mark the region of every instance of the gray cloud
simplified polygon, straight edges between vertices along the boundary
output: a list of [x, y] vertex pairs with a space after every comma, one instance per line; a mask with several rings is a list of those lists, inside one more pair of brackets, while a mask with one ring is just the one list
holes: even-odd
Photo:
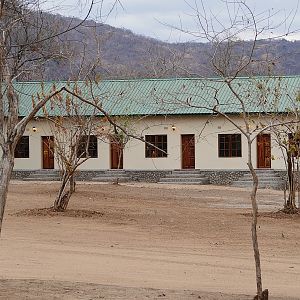
[[[170, 28], [170, 26], [180, 27], [195, 32], [199, 31], [199, 26], [195, 20], [193, 8], [196, 2], [201, 7], [200, 1], [190, 0], [185, 1], [183, 0], [122, 0], [124, 10], [119, 10], [108, 18], [108, 23], [114, 26], [127, 28], [132, 30], [133, 32], [156, 38], [163, 40], [174, 41], [195, 40], [194, 36], [188, 35]], [[288, 30], [292, 31], [300, 29], [300, 12], [296, 11], [298, 0], [288, 0], [284, 1], [280, 0], [248, 0], [247, 3], [251, 9], [255, 14], [259, 15], [258, 19], [267, 18], [271, 15], [270, 19], [260, 23], [259, 27], [270, 25], [275, 27], [272, 31], [270, 30], [267, 35], [261, 35], [265, 38], [283, 34]], [[223, 25], [228, 26], [229, 18], [229, 13], [233, 19], [235, 12], [232, 6], [227, 10], [223, 2], [219, 0], [203, 0], [207, 14], [216, 15]], [[253, 34], [249, 31], [240, 34], [240, 38], [245, 38], [249, 39], [253, 38]], [[296, 33], [287, 37], [288, 39], [300, 39], [300, 32]], [[289, 29], [292, 18], [294, 22]], [[277, 28], [278, 24], [282, 24]]]
[[[110, 25], [129, 29], [136, 33], [155, 38], [174, 42], [190, 40], [195, 40], [194, 36], [188, 35], [176, 30], [171, 26], [180, 27], [195, 32], [199, 31], [199, 26], [192, 15], [195, 13], [192, 8], [197, 2], [200, 7], [200, 1], [193, 0], [120, 0], [123, 7], [119, 6], [107, 17], [106, 16], [111, 7], [113, 0], [104, 0], [104, 8], [102, 11], [102, 20]], [[260, 23], [261, 27], [268, 24], [275, 27], [286, 18], [288, 19], [281, 24], [280, 28], [274, 28], [273, 35], [280, 35], [287, 31], [290, 25], [290, 22], [293, 18], [293, 23], [290, 29], [292, 31], [300, 29], [300, 12], [296, 10], [298, 0], [263, 0], [248, 0], [247, 3], [251, 9], [256, 14], [261, 14], [263, 12], [264, 17], [272, 16], [269, 21]], [[235, 12], [232, 6], [228, 12], [223, 1], [217, 0], [203, 0], [207, 13], [215, 15], [221, 22], [217, 27], [222, 25], [229, 26], [229, 14], [234, 18]], [[79, 17], [83, 17], [88, 6], [86, 1], [84, 6], [75, 0], [66, 0], [63, 5], [59, 4], [59, 8], [58, 12], [65, 15], [74, 15]], [[99, 6], [94, 8], [92, 15], [95, 19], [99, 20], [98, 16], [100, 8]], [[241, 33], [240, 37], [250, 39], [253, 37], [250, 31]], [[300, 34], [298, 31], [296, 34], [286, 37], [290, 39], [300, 39]], [[50, 3], [55, 4], [57, 0], [51, 2], [47, 1], [47, 7], [51, 7]], [[258, 16], [262, 19], [262, 14]], [[270, 37], [270, 31], [269, 35], [264, 37]]]

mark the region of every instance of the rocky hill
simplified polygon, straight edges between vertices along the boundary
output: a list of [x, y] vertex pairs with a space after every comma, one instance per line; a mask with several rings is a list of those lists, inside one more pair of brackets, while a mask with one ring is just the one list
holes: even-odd
[[[168, 43], [132, 33], [130, 30], [122, 29], [103, 24], [98, 24], [92, 21], [87, 21], [84, 25], [74, 31], [69, 32], [60, 37], [67, 52], [68, 59], [58, 59], [52, 60], [45, 65], [41, 73], [25, 80], [38, 79], [53, 80], [81, 76], [85, 70], [93, 68], [93, 72], [103, 78], [121, 78], [191, 76], [214, 76], [208, 55], [211, 49], [211, 45], [206, 43]], [[282, 75], [291, 75], [300, 74], [300, 41], [291, 42], [283, 39], [274, 41], [259, 41], [255, 51], [255, 58], [273, 57], [274, 61], [271, 72]], [[61, 24], [68, 25], [71, 19], [57, 15], [56, 17]], [[241, 42], [241, 52], [250, 47], [251, 42]], [[254, 72], [258, 74], [264, 74], [270, 70], [258, 68]], [[93, 65], [97, 59], [97, 66]]]

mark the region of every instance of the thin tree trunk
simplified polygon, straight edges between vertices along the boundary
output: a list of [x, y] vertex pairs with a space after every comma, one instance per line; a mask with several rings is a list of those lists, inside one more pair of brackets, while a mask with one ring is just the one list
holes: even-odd
[[61, 185], [56, 199], [54, 203], [53, 207], [55, 211], [64, 211], [66, 208], [64, 201], [65, 203], [66, 199], [68, 203], [69, 191], [65, 192], [67, 185], [69, 181], [69, 177], [67, 173], [65, 171], [62, 178], [62, 180]]
[[262, 282], [261, 267], [258, 241], [257, 232], [257, 226], [258, 208], [257, 203], [256, 196], [258, 185], [258, 178], [253, 166], [252, 161], [251, 141], [249, 137], [248, 139], [248, 163], [247, 163], [253, 179], [253, 184], [251, 193], [252, 213], [252, 222], [251, 226], [252, 238], [253, 249], [254, 253], [256, 273], [257, 295], [257, 299], [262, 300], [268, 299], [268, 297], [264, 297], [263, 299]]
[[121, 161], [121, 151], [122, 150], [118, 149], [118, 169], [120, 169]]
[[[53, 207], [55, 211], [64, 211], [66, 210], [71, 196], [75, 191], [75, 184], [74, 173], [70, 174], [66, 172], [64, 172], [61, 185], [56, 199]], [[66, 191], [68, 185], [69, 183], [69, 190]]]
[[14, 164], [14, 160], [13, 157], [10, 157], [4, 154], [3, 154], [1, 159], [1, 163], [0, 168], [1, 168], [0, 173], [0, 234], [1, 236], [2, 225], [4, 214], [7, 196], [8, 188]]
[[69, 179], [70, 194], [73, 194], [75, 192], [76, 184], [74, 176], [74, 174], [72, 174]]
[[[299, 158], [297, 155], [297, 188], [298, 204], [297, 202], [298, 206], [298, 209], [300, 209], [300, 179], [299, 174], [300, 176], [299, 167]], [[299, 152], [299, 149], [298, 150]]]
[[287, 202], [284, 208], [291, 212], [295, 210], [295, 199], [296, 195], [295, 184], [293, 159], [290, 153], [287, 153], [287, 163], [288, 169], [287, 171], [288, 179], [289, 193]]
[[121, 166], [121, 162], [123, 157], [123, 146], [122, 148], [121, 144], [118, 143], [118, 168], [119, 170]]

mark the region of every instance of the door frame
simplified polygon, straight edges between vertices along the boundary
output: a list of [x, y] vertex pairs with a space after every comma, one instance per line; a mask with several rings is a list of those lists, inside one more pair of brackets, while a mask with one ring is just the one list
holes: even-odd
[[[42, 152], [42, 169], [54, 169], [54, 137], [52, 136], [41, 136]], [[52, 156], [49, 157], [49, 154], [48, 157], [48, 164], [45, 163], [45, 157], [44, 153], [45, 151], [45, 147], [47, 147], [49, 152], [51, 153], [52, 151]], [[51, 146], [51, 141], [52, 143], [52, 145]]]
[[[110, 143], [110, 169], [123, 169], [124, 157], [124, 147], [123, 147], [119, 144], [118, 143], [111, 140]], [[114, 166], [114, 158], [113, 160], [114, 155], [117, 155], [117, 160], [119, 161], [120, 158], [120, 165], [119, 162], [117, 167]]]
[[[271, 167], [271, 134], [269, 133], [264, 133], [257, 135], [256, 139], [257, 157], [257, 168], [260, 169], [270, 169]], [[268, 137], [269, 147], [269, 157], [267, 155], [265, 154], [267, 154], [264, 148], [263, 153], [264, 151], [264, 165], [263, 167], [260, 161], [260, 156], [259, 154], [261, 145], [258, 143], [262, 143], [264, 144], [263, 147], [265, 147], [265, 141], [261, 142], [260, 139], [264, 137]], [[267, 165], [266, 160], [269, 158], [269, 164], [270, 165]]]
[[[195, 162], [196, 158], [195, 153], [195, 134], [181, 134], [181, 168], [184, 169], [195, 169]], [[184, 152], [187, 153], [184, 151], [183, 144], [183, 138], [185, 137], [191, 137], [188, 144], [190, 144], [191, 139], [193, 139], [193, 162], [192, 167], [187, 166], [187, 167], [184, 165], [185, 161], [184, 156]]]

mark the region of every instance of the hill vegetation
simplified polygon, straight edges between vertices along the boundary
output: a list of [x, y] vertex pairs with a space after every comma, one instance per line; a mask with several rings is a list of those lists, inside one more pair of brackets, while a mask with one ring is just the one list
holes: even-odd
[[[66, 51], [61, 57], [48, 61], [38, 73], [24, 76], [20, 80], [61, 80], [71, 78], [83, 78], [84, 69], [93, 68], [94, 74], [103, 78], [119, 78], [164, 77], [173, 77], [177, 76], [184, 77], [215, 76], [212, 70], [208, 56], [211, 50], [211, 45], [207, 43], [168, 43], [151, 38], [135, 34], [129, 30], [117, 28], [104, 24], [96, 23], [92, 21], [87, 21], [75, 31], [69, 32], [60, 37], [60, 42], [64, 43]], [[280, 75], [293, 75], [300, 74], [300, 41], [289, 41], [281, 39], [272, 41], [264, 40], [258, 41], [255, 51], [255, 56], [260, 60], [264, 57], [273, 61], [272, 66], [263, 69], [259, 66], [250, 72], [259, 75], [270, 73]], [[63, 26], [68, 26], [71, 19], [56, 14], [55, 19]], [[241, 41], [241, 51], [251, 46], [251, 42]], [[246, 69], [244, 75], [250, 71]], [[98, 64], [93, 65], [96, 59]]]

